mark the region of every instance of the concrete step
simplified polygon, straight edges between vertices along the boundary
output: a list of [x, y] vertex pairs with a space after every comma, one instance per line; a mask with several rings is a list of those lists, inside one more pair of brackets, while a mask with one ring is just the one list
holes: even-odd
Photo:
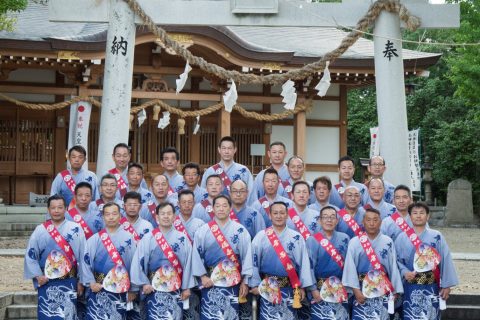
[[35, 305], [14, 305], [7, 306], [6, 319], [20, 319], [33, 318], [37, 318], [37, 306]]
[[39, 223], [0, 223], [0, 231], [33, 231]]
[[43, 207], [33, 207], [21, 205], [12, 205], [14, 206], [6, 205], [0, 205], [0, 215], [4, 215], [27, 214], [45, 214], [47, 208]]
[[442, 311], [441, 320], [457, 320], [459, 319], [464, 320], [476, 320], [480, 319], [480, 305], [447, 305], [447, 309]]
[[30, 237], [33, 231], [34, 230], [24, 231], [18, 231], [4, 230], [0, 230], [0, 238], [3, 237]]
[[449, 299], [447, 300], [447, 304], [450, 305], [467, 305], [480, 306], [480, 295], [468, 294], [452, 294], [454, 295], [450, 295]]
[[45, 212], [40, 214], [18, 214], [0, 215], [0, 223], [37, 223], [37, 224], [42, 222], [45, 221], [45, 216], [46, 216]]
[[33, 291], [25, 291], [23, 292], [16, 292], [13, 297], [13, 304], [18, 305], [37, 305], [37, 301], [38, 301], [37, 297], [37, 293]]

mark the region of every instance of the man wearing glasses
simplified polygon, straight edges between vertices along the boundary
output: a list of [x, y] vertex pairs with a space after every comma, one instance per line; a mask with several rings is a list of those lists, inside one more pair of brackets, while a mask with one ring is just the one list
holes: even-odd
[[[369, 160], [369, 164], [367, 167], [368, 172], [371, 174], [371, 178], [377, 178], [382, 179], [384, 183], [385, 192], [384, 197], [385, 202], [392, 204], [393, 203], [395, 186], [387, 181], [383, 180], [383, 177], [384, 173], [386, 170], [385, 160], [380, 156], [374, 156]], [[367, 203], [368, 202], [368, 198], [362, 202]], [[364, 195], [365, 197], [369, 194], [365, 193]]]

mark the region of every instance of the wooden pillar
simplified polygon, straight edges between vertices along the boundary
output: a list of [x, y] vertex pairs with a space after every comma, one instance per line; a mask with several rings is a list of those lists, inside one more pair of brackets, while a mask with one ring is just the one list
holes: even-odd
[[[56, 117], [55, 136], [54, 145], [55, 143], [54, 151], [55, 149], [54, 160], [53, 176], [55, 176], [57, 172], [63, 171], [66, 167], [67, 129], [66, 123], [68, 119], [67, 116], [69, 113], [69, 108], [59, 110], [55, 111]], [[56, 72], [56, 86], [60, 87], [64, 86], [64, 76], [58, 72]], [[61, 102], [66, 98], [62, 95], [55, 95], [55, 102]], [[63, 122], [58, 120], [61, 117], [63, 117]], [[63, 123], [63, 127], [59, 126]]]
[[340, 150], [339, 158], [345, 155], [347, 155], [347, 126], [348, 122], [347, 117], [347, 86], [345, 85], [340, 85], [340, 99], [339, 103], [340, 111], [340, 135], [339, 139], [340, 145], [339, 151]]
[[[266, 146], [265, 154], [268, 149], [271, 142], [271, 137], [272, 123], [270, 122], [261, 122], [262, 124], [263, 138], [263, 142]], [[271, 104], [264, 104], [266, 103], [262, 104], [262, 112], [265, 114], [270, 114], [271, 112]], [[270, 96], [271, 94], [271, 86], [269, 85], [263, 85], [263, 95], [266, 96]], [[267, 168], [270, 164], [270, 159], [266, 156], [264, 157], [263, 158], [263, 167]], [[267, 131], [266, 128], [270, 128]]]
[[299, 156], [305, 160], [306, 152], [306, 112], [303, 111], [296, 114], [294, 118], [294, 151], [295, 155]]
[[228, 112], [223, 108], [219, 111], [218, 118], [218, 131], [217, 129], [218, 135], [218, 140], [225, 136], [230, 136], [231, 134], [231, 114]]
[[[193, 131], [194, 124], [196, 120], [195, 118], [190, 118], [192, 122], [192, 130], [187, 134], [190, 135], [190, 157], [189, 161], [200, 163], [200, 154], [201, 148], [200, 144], [201, 142], [200, 135], [200, 131], [194, 136]], [[196, 77], [191, 77], [191, 88], [192, 92], [198, 92], [202, 78]], [[190, 106], [192, 110], [199, 110], [199, 100], [191, 100]]]

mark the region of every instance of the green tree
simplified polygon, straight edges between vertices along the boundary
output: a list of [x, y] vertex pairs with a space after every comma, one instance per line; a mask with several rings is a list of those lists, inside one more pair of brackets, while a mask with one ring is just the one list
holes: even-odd
[[16, 18], [10, 14], [19, 12], [23, 10], [27, 7], [28, 0], [0, 0], [0, 31], [4, 30], [13, 31], [16, 20]]

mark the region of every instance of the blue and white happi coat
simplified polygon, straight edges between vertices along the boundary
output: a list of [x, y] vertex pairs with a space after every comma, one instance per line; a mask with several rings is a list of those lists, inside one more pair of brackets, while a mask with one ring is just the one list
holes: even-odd
[[254, 209], [262, 215], [265, 223], [266, 228], [267, 228], [273, 225], [272, 224], [270, 218], [265, 209], [264, 205], [268, 207], [273, 203], [276, 202], [280, 201], [286, 203], [288, 208], [292, 207], [293, 206], [293, 202], [289, 199], [281, 196], [277, 194], [273, 200], [273, 201], [267, 198], [268, 204], [269, 205], [260, 202], [260, 199], [255, 201], [251, 206]]
[[[96, 320], [117, 319], [119, 320], [126, 319], [127, 307], [127, 293], [115, 293], [109, 292], [104, 289], [94, 294], [90, 289], [86, 289], [87, 307], [87, 312], [86, 319]], [[81, 264], [82, 268], [81, 281], [88, 288], [92, 282], [97, 282], [97, 279], [103, 279], [114, 266], [115, 266], [100, 238], [98, 233], [87, 240], [83, 259]], [[130, 270], [132, 260], [136, 247], [135, 240], [132, 235], [121, 226], [113, 233], [107, 232], [112, 242], [121, 256], [127, 270]], [[138, 288], [131, 284], [130, 289], [131, 292], [137, 292]]]
[[[24, 278], [33, 280], [34, 287], [38, 290], [38, 303], [37, 314], [39, 320], [56, 319], [77, 320], [77, 276], [74, 272], [69, 276], [56, 279], [51, 279], [45, 284], [39, 287], [36, 278], [38, 276], [43, 276], [47, 257], [54, 251], [60, 252], [68, 259], [56, 242], [47, 231], [43, 225], [38, 225], [32, 234], [27, 245], [24, 263]], [[73, 251], [78, 262], [82, 258], [85, 245], [85, 237], [82, 229], [78, 224], [65, 220], [57, 227], [58, 231], [68, 243]], [[77, 274], [80, 272], [81, 266], [76, 265]]]
[[[255, 237], [252, 242], [253, 264], [253, 275], [249, 282], [249, 287], [258, 287], [264, 276], [289, 277], [277, 254], [264, 230], [261, 230]], [[285, 226], [285, 229], [277, 236], [291, 261], [293, 263], [303, 289], [315, 284], [310, 268], [309, 258], [305, 242], [302, 236], [297, 232]], [[281, 287], [282, 301], [280, 304], [272, 304], [262, 297], [259, 298], [260, 304], [260, 319], [268, 320], [297, 319], [297, 311], [292, 307], [293, 301], [293, 290], [291, 286]]]
[[[68, 170], [71, 176], [75, 182], [75, 184], [79, 184], [81, 182], [85, 182], [89, 183], [92, 187], [92, 200], [99, 199], [99, 194], [97, 176], [92, 172], [84, 169], [80, 169], [78, 173], [74, 175], [71, 170]], [[67, 208], [74, 196], [66, 184], [60, 171], [56, 176], [52, 183], [51, 188], [50, 195], [60, 194], [66, 200]]]
[[[78, 211], [90, 229], [93, 233], [97, 233], [98, 232], [104, 228], [104, 222], [103, 218], [102, 213], [101, 211], [95, 210], [96, 205], [94, 200], [93, 202], [91, 202], [88, 208], [87, 212], [83, 212], [76, 207], [75, 207]], [[65, 220], [75, 222], [71, 215], [67, 212], [65, 212]]]
[[[321, 226], [319, 225], [317, 221], [319, 217], [320, 213], [316, 211], [308, 208], [308, 207], [301, 211], [297, 208], [295, 204], [292, 205], [295, 209], [298, 215], [308, 229], [308, 230], [312, 235], [317, 232], [321, 230]], [[287, 227], [288, 227], [298, 232], [299, 232], [290, 217], [288, 217], [287, 222]]]
[[[158, 244], [152, 233], [147, 233], [139, 243], [132, 262], [131, 273], [131, 282], [140, 287], [150, 284], [154, 273], [161, 267], [166, 266], [171, 266], [171, 264]], [[173, 319], [178, 320], [182, 319], [182, 308], [183, 306], [180, 295], [180, 290], [170, 292], [165, 292], [155, 291], [143, 297], [145, 305], [147, 318], [151, 320], [162, 320]], [[195, 286], [195, 281], [191, 271], [191, 266], [192, 246], [186, 236], [172, 227], [167, 233], [163, 234], [167, 242], [170, 246], [178, 259], [183, 269], [181, 290], [189, 289]]]
[[[238, 319], [238, 302], [239, 284], [232, 287], [220, 287], [216, 286], [201, 289], [200, 315], [201, 319], [220, 319], [231, 320]], [[194, 239], [192, 265], [192, 272], [195, 277], [200, 277], [204, 275], [211, 276], [207, 271], [216, 266], [221, 262], [228, 259], [213, 234], [208, 224], [205, 224], [196, 231]], [[245, 227], [234, 221], [229, 220], [223, 227], [219, 226], [221, 231], [227, 240], [241, 264], [241, 274], [243, 281], [247, 281], [252, 275], [252, 263], [251, 238]]]
[[[458, 280], [457, 273], [454, 266], [451, 253], [443, 235], [439, 231], [426, 228], [419, 236], [422, 243], [435, 248], [441, 256], [440, 265], [436, 268], [440, 268], [439, 273], [440, 279], [436, 279], [436, 282], [432, 284], [418, 284], [410, 283], [404, 279], [403, 283], [404, 287], [403, 315], [405, 320], [414, 320], [418, 319], [435, 320], [440, 319], [439, 302], [439, 292], [440, 288], [448, 288], [458, 285]], [[398, 264], [402, 278], [408, 272], [414, 271], [413, 263], [416, 249], [403, 231], [397, 238], [395, 242], [395, 246], [397, 250], [397, 258]]]
[[[367, 273], [373, 268], [367, 256], [362, 247], [358, 237], [353, 237], [349, 243], [342, 280], [343, 286], [351, 288], [362, 289], [362, 284], [358, 277]], [[393, 286], [393, 294], [404, 292], [400, 274], [396, 262], [396, 251], [393, 241], [388, 237], [380, 233], [373, 239], [369, 239], [373, 249], [378, 257]], [[388, 294], [377, 298], [367, 298], [365, 304], [359, 304], [354, 298], [353, 303], [352, 320], [389, 320], [388, 307]]]
[[[336, 231], [342, 232], [347, 234], [350, 238], [352, 238], [356, 236], [354, 232], [340, 215], [337, 215], [338, 221], [338, 223], [336, 227]], [[354, 215], [353, 214], [353, 219], [355, 220], [362, 230], [363, 230], [363, 219], [365, 215], [365, 209], [362, 207], [358, 207], [358, 208]]]
[[169, 183], [169, 185], [173, 190], [176, 194], [184, 188], [184, 183], [185, 183], [182, 175], [180, 175], [177, 171], [171, 176], [165, 172], [164, 173], [165, 177], [166, 176]]
[[252, 238], [254, 238], [256, 234], [260, 231], [265, 229], [265, 222], [262, 215], [253, 208], [249, 206], [244, 206], [241, 210], [237, 211], [234, 207], [232, 209], [236, 215], [240, 222], [247, 230]]
[[[255, 178], [254, 183], [254, 188], [252, 191], [253, 194], [252, 199], [254, 201], [259, 199], [265, 195], [265, 191], [263, 185], [263, 180], [264, 174], [266, 169], [264, 169], [258, 173]], [[281, 170], [277, 170], [280, 179], [283, 181], [290, 179], [290, 174], [289, 176], [288, 168], [286, 164], [285, 164], [279, 169]], [[281, 183], [277, 192], [280, 196], [282, 194], [284, 190]]]
[[[400, 228], [395, 222], [393, 218], [391, 216], [382, 220], [382, 222], [380, 230], [381, 233], [388, 236], [389, 237], [395, 242], [397, 237], [403, 232]], [[411, 220], [410, 215], [406, 214], [408, 215], [402, 218], [407, 222], [407, 223], [410, 227], [414, 227]]]
[[[345, 207], [344, 200], [343, 202], [342, 196], [334, 185], [331, 190], [329, 199], [329, 203], [330, 203], [341, 209]], [[353, 186], [357, 187], [360, 191], [360, 196], [362, 200], [362, 205], [366, 204], [366, 200], [364, 195], [367, 194], [368, 196], [368, 191], [365, 185], [352, 180], [349, 186]], [[347, 186], [343, 180], [341, 182], [340, 180], [341, 188], [346, 188]]]
[[376, 209], [379, 211], [380, 211], [381, 217], [382, 221], [383, 220], [390, 216], [396, 211], [396, 207], [395, 206], [391, 204], [386, 202], [382, 199], [382, 200], [378, 205], [374, 204], [372, 200], [369, 200], [367, 204]]

